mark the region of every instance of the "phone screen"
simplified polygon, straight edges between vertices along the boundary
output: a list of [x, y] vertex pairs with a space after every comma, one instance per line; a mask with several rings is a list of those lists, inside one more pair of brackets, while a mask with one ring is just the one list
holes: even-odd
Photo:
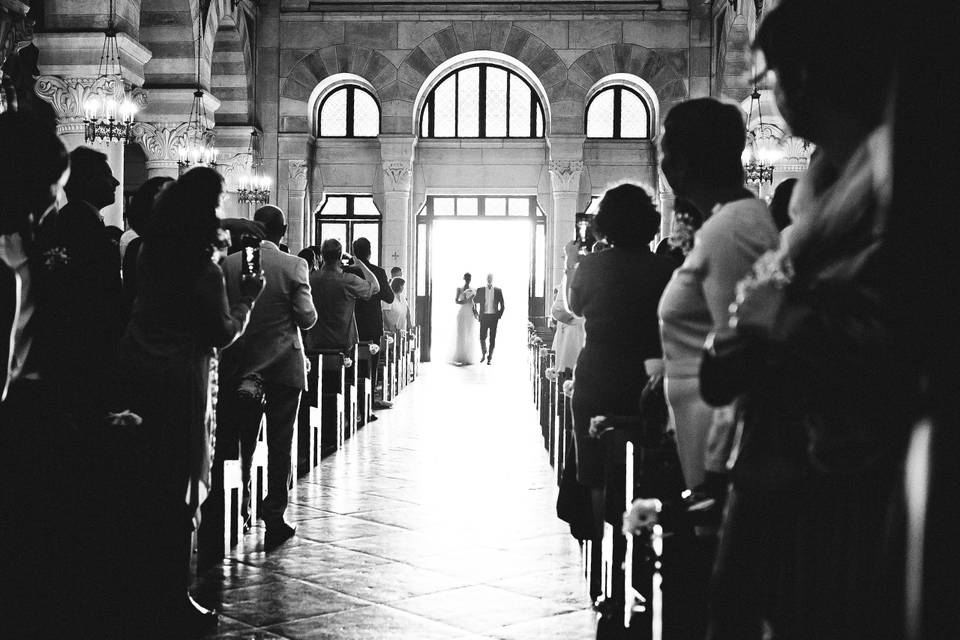
[[260, 270], [259, 259], [259, 249], [252, 247], [245, 247], [243, 251], [244, 275], [250, 276], [254, 276], [258, 274]]

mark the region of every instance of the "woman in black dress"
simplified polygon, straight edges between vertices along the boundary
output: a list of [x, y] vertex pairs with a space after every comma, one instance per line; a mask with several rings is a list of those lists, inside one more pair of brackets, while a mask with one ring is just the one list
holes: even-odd
[[223, 188], [223, 178], [211, 168], [194, 168], [161, 193], [145, 242], [140, 266], [138, 293], [121, 347], [121, 378], [125, 383], [129, 409], [141, 417], [139, 453], [135, 456], [125, 539], [129, 547], [128, 564], [136, 574], [125, 587], [133, 600], [127, 614], [131, 633], [185, 634], [216, 625], [217, 615], [196, 605], [188, 593], [191, 532], [199, 522], [199, 508], [208, 492], [213, 428], [210, 372], [215, 350], [229, 345], [243, 332], [251, 310], [264, 284], [262, 275], [243, 279], [240, 286], [243, 297], [231, 307], [228, 302], [223, 274], [212, 258], [220, 224], [216, 214]]
[[[613, 248], [581, 257], [575, 242], [567, 246], [568, 301], [571, 312], [585, 319], [586, 340], [575, 369], [573, 405], [577, 476], [579, 483], [590, 489], [596, 542], [602, 538], [604, 515], [605, 457], [603, 443], [588, 435], [591, 417], [603, 415], [638, 415], [640, 394], [647, 382], [644, 366], [646, 360], [658, 361], [662, 356], [657, 311], [660, 298], [673, 270], [670, 259], [653, 254], [649, 246], [660, 227], [660, 216], [647, 192], [640, 185], [624, 184], [607, 191], [600, 202], [594, 223], [596, 234], [606, 240]], [[615, 509], [607, 518], [620, 518], [623, 501]]]

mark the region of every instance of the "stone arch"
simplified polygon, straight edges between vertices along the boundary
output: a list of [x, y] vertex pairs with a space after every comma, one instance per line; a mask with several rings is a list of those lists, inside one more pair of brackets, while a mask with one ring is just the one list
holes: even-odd
[[385, 125], [393, 114], [391, 102], [395, 101], [393, 87], [396, 83], [397, 69], [385, 56], [369, 48], [354, 45], [342, 44], [316, 50], [300, 59], [282, 82], [280, 91], [281, 101], [280, 107], [281, 131], [306, 133], [310, 131], [308, 122], [309, 102], [315, 87], [328, 76], [344, 73], [355, 75], [368, 81], [375, 91], [381, 107], [382, 121], [381, 130], [388, 133], [392, 131]]
[[576, 105], [578, 116], [575, 129], [565, 133], [583, 133], [583, 115], [588, 92], [606, 77], [612, 74], [628, 74], [638, 77], [649, 85], [655, 93], [659, 104], [659, 117], [661, 122], [671, 107], [687, 97], [687, 88], [680, 69], [655, 50], [638, 45], [619, 43], [601, 46], [585, 53], [571, 65], [566, 83], [550, 96], [553, 101], [566, 104], [570, 111]]
[[253, 67], [246, 20], [243, 14], [222, 16], [212, 45], [210, 90], [222, 103], [216, 114], [217, 122], [223, 124], [250, 124], [253, 111]]
[[722, 45], [721, 71], [718, 75], [717, 80], [719, 93], [738, 102], [742, 101], [750, 96], [751, 88], [745, 79], [751, 60], [750, 44], [751, 40], [748, 18], [743, 15], [738, 15], [726, 29]]
[[[508, 22], [481, 21], [458, 23], [433, 33], [411, 50], [398, 67], [397, 80], [392, 95], [402, 112], [404, 128], [397, 133], [410, 133], [417, 96], [421, 88], [437, 67], [454, 57], [474, 51], [493, 51], [515, 59], [531, 71], [542, 86], [549, 100], [551, 88], [564, 82], [567, 76], [567, 68], [557, 53], [541, 39], [530, 32]], [[553, 123], [545, 123], [548, 129]]]
[[143, 2], [140, 18], [140, 42], [154, 54], [144, 67], [145, 86], [193, 86], [196, 75], [196, 51], [198, 0], [171, 0], [163, 3]]

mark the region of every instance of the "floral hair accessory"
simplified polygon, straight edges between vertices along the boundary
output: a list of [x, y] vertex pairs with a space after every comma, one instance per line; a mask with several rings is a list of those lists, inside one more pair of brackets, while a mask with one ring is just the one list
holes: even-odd
[[68, 265], [70, 262], [70, 256], [66, 248], [62, 246], [56, 246], [44, 251], [41, 255], [44, 268], [51, 271], [58, 268]]

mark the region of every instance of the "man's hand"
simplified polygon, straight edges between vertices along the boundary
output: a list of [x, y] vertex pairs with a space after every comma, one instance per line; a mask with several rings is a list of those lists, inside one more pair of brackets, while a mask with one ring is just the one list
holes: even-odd
[[265, 287], [265, 277], [262, 271], [258, 274], [254, 275], [242, 275], [239, 286], [241, 297], [248, 298], [256, 300]]

